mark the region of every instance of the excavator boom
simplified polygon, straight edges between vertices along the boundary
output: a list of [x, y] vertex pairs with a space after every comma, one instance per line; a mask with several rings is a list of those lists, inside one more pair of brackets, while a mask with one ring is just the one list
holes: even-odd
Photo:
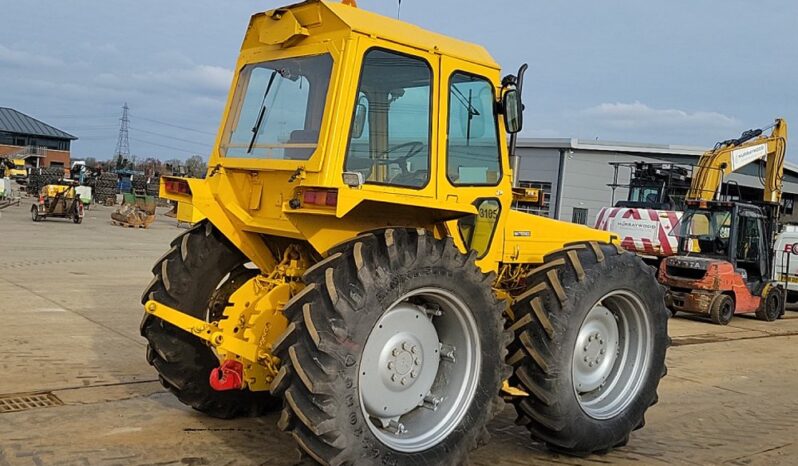
[[763, 132], [769, 128], [746, 131], [740, 138], [720, 142], [711, 150], [703, 154], [696, 167], [691, 186], [687, 196], [687, 200], [711, 200], [715, 199], [724, 178], [746, 165], [763, 158], [766, 160], [766, 174], [764, 178], [764, 194], [763, 201], [771, 203], [780, 203], [782, 193], [783, 173], [787, 142], [787, 122], [783, 119], [775, 119], [770, 136], [762, 136]]

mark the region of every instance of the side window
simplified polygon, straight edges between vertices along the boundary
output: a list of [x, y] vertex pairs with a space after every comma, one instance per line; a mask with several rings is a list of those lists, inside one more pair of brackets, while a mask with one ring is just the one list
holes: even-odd
[[497, 185], [501, 174], [499, 141], [496, 124], [494, 90], [490, 82], [483, 78], [461, 73], [454, 73], [450, 80], [449, 105], [447, 177], [455, 185]]
[[477, 201], [476, 205], [478, 210], [478, 214], [465, 217], [458, 221], [458, 228], [464, 243], [467, 248], [477, 252], [479, 258], [484, 257], [488, 250], [501, 212], [501, 206], [497, 199], [485, 199]]
[[430, 66], [421, 59], [373, 48], [365, 54], [357, 100], [353, 114], [345, 170], [362, 172], [366, 182], [420, 188], [429, 182], [431, 110], [431, 87], [432, 75]]
[[737, 243], [737, 261], [755, 262], [760, 254], [760, 248], [759, 239], [761, 234], [760, 229], [760, 221], [754, 217], [742, 217], [739, 221], [739, 225]]

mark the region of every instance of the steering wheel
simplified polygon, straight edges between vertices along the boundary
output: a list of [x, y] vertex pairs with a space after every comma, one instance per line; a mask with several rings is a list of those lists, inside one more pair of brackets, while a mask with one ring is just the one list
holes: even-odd
[[389, 148], [381, 153], [381, 155], [387, 155], [403, 149], [406, 151], [405, 155], [394, 159], [375, 159], [374, 162], [383, 165], [398, 164], [401, 172], [397, 177], [403, 177], [411, 175], [407, 168], [407, 161], [421, 153], [425, 147], [423, 143], [418, 141], [412, 141], [400, 144], [399, 144]]

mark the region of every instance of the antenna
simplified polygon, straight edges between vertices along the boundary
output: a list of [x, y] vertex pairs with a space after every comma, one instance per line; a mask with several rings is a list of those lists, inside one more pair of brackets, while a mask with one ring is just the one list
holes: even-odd
[[401, 6], [402, 0], [398, 0], [397, 15], [397, 19], [401, 18], [400, 17]]
[[120, 119], [121, 123], [115, 153], [116, 164], [118, 167], [122, 165], [123, 161], [130, 158], [129, 137], [129, 119], [128, 114], [129, 108], [126, 102], [125, 102], [122, 108], [122, 115]]

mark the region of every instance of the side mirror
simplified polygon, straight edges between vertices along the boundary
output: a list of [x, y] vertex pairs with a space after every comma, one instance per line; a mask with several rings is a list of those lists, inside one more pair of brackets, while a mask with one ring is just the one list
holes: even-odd
[[356, 107], [353, 124], [352, 131], [352, 138], [357, 139], [361, 137], [363, 133], [365, 126], [368, 110], [366, 105], [362, 103], [358, 103]]
[[503, 96], [502, 103], [505, 126], [508, 133], [513, 134], [520, 132], [523, 125], [523, 105], [521, 99], [521, 95], [518, 89], [512, 88], [506, 91]]

